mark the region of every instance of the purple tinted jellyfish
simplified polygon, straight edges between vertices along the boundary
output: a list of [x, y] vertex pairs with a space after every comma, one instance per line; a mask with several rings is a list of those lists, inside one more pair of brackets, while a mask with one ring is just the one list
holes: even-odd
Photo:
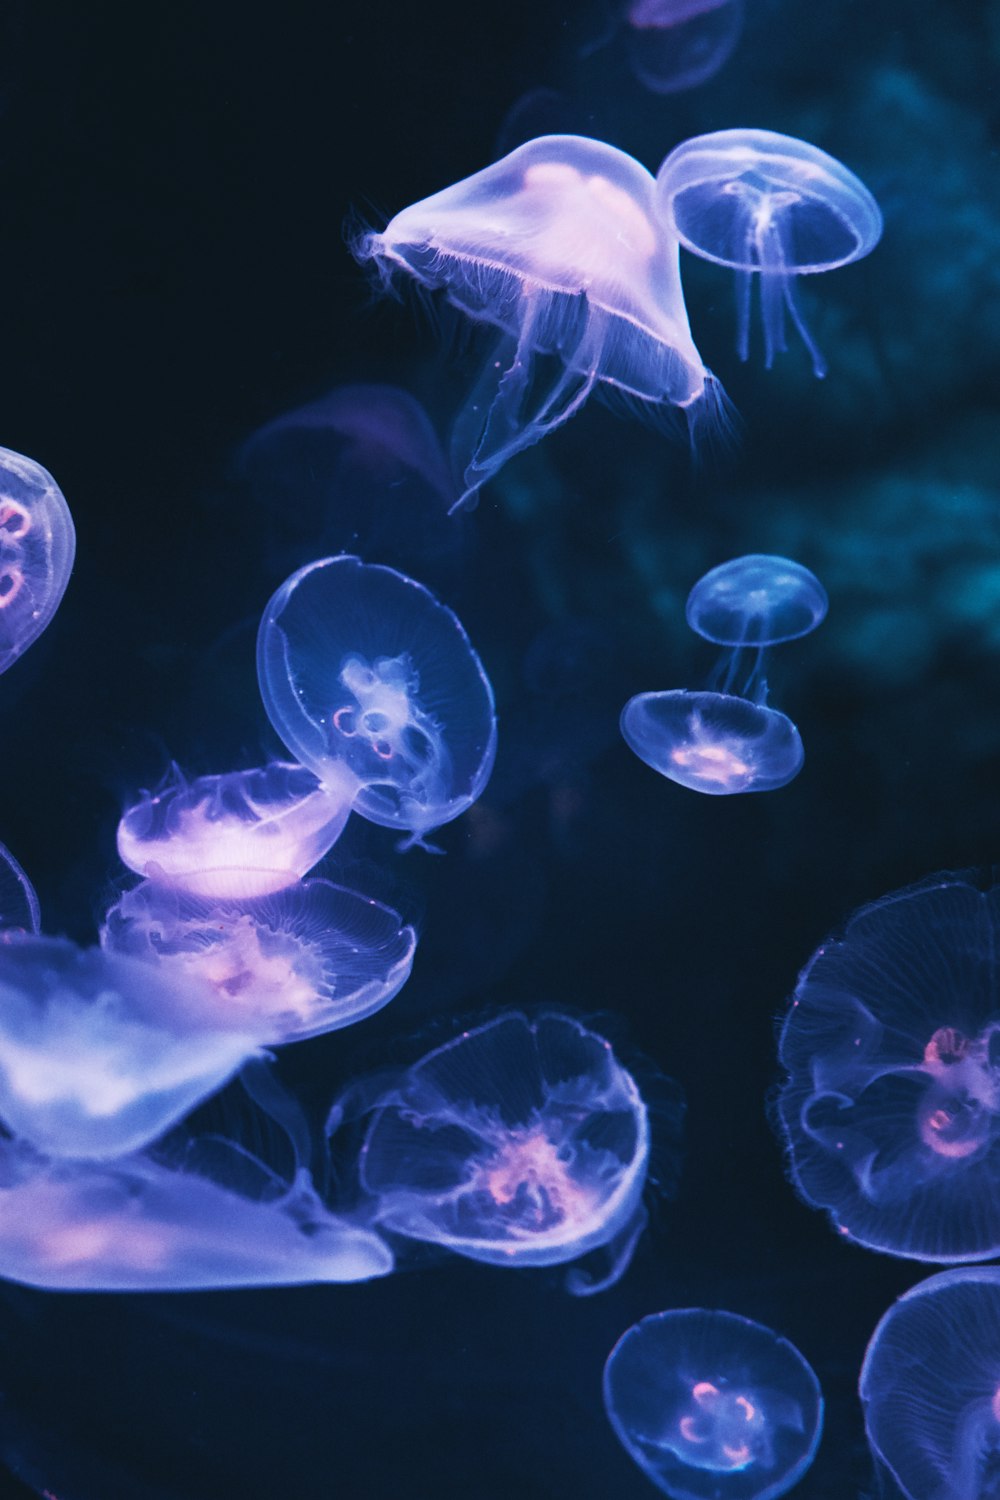
[[625, 8], [631, 66], [638, 80], [653, 93], [670, 94], [694, 88], [711, 79], [732, 55], [743, 28], [743, 0], [629, 0]]
[[250, 1028], [267, 1046], [296, 1041], [348, 1026], [378, 1011], [392, 999], [410, 975], [417, 936], [389, 907], [323, 880], [311, 880], [254, 901], [222, 903], [149, 881], [126, 893], [108, 913], [101, 936], [104, 949], [156, 963], [164, 975], [193, 976], [213, 995], [212, 1022], [219, 1027]]
[[793, 1182], [808, 1203], [827, 1210], [838, 1232], [870, 1248], [914, 1259], [938, 1262], [972, 1261], [1000, 1255], [1000, 991], [1000, 887], [983, 888], [971, 873], [935, 876], [859, 910], [841, 933], [823, 943], [801, 974], [780, 1038], [780, 1058], [788, 1074], [778, 1101]]
[[29, 458], [0, 447], [0, 672], [6, 671], [43, 631], [54, 615], [67, 586], [75, 553], [75, 532], [69, 509], [60, 489], [47, 471]]
[[604, 1247], [614, 1263], [607, 1277], [595, 1285], [577, 1273], [567, 1284], [573, 1292], [588, 1293], [609, 1285], [624, 1272], [645, 1219], [642, 1200], [649, 1149], [648, 1113], [632, 1077], [621, 1067], [606, 1041], [566, 1016], [546, 1013], [531, 1021], [521, 1013], [510, 1013], [459, 1037], [421, 1059], [377, 1106], [361, 1152], [361, 1184], [377, 1201], [375, 1220], [381, 1227], [408, 1238], [438, 1244], [469, 1258], [503, 1266], [541, 1266], [567, 1262]]
[[40, 912], [38, 898], [30, 881], [22, 868], [4, 845], [0, 844], [0, 941], [8, 934], [30, 933], [37, 935], [40, 930]]
[[692, 342], [680, 286], [676, 242], [663, 229], [654, 210], [654, 179], [635, 159], [606, 144], [579, 136], [559, 135], [533, 139], [488, 168], [400, 212], [380, 234], [366, 234], [355, 249], [359, 259], [375, 261], [385, 280], [400, 270], [431, 291], [440, 290], [464, 315], [499, 328], [502, 336], [457, 423], [452, 447], [466, 487], [457, 504], [469, 499], [508, 459], [572, 416], [595, 389], [614, 389], [656, 414], [669, 404], [684, 409], [690, 417], [718, 410], [721, 395]]
[[744, 361], [748, 358], [751, 278], [759, 274], [766, 366], [770, 369], [775, 354], [786, 350], [785, 319], [787, 311], [808, 348], [817, 378], [826, 374], [826, 363], [808, 330], [794, 296], [793, 278], [835, 269], [869, 254], [882, 236], [882, 216], [875, 200], [861, 181], [837, 160], [806, 142], [770, 131], [738, 129], [716, 132], [683, 142], [664, 160], [657, 177], [657, 199], [662, 216], [689, 252], [737, 272], [738, 353]]
[[357, 783], [332, 767], [323, 784], [304, 766], [276, 762], [266, 767], [186, 780], [176, 771], [174, 781], [154, 793], [146, 793], [123, 814], [116, 837], [121, 861], [136, 872], [208, 898], [252, 899], [295, 883], [324, 856], [340, 836], [349, 815]]
[[877, 1457], [886, 1465], [907, 1500], [987, 1500], [996, 1494], [996, 1479], [1000, 1456], [1000, 1270], [993, 1267], [955, 1270], [930, 1277], [903, 1295], [882, 1318], [869, 1343], [859, 1380], [868, 1439]]
[[325, 783], [354, 786], [354, 810], [377, 824], [407, 830], [417, 838], [460, 815], [480, 795], [492, 768], [496, 743], [493, 691], [460, 621], [423, 586], [387, 567], [364, 564], [353, 556], [321, 559], [295, 573], [275, 594], [265, 610], [258, 637], [258, 677], [269, 720], [286, 746]]
[[659, 1489], [676, 1500], [772, 1500], [795, 1485], [811, 1465], [820, 1440], [823, 1415], [822, 1393], [813, 1369], [793, 1345], [763, 1325], [730, 1312], [688, 1308], [650, 1315], [626, 1331], [610, 1354], [604, 1373], [604, 1400], [609, 1419], [626, 1451]]

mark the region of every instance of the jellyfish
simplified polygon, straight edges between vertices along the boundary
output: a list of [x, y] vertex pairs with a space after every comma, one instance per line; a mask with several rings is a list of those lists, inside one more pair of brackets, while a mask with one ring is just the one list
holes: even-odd
[[787, 1073], [778, 1104], [793, 1183], [807, 1203], [827, 1211], [838, 1233], [872, 1249], [907, 1258], [942, 1263], [981, 1260], [1000, 1254], [1000, 1047], [1000, 887], [979, 881], [974, 872], [936, 875], [863, 908], [821, 945], [801, 974], [780, 1037], [780, 1059]]
[[657, 176], [657, 202], [663, 219], [690, 253], [736, 271], [737, 349], [742, 361], [749, 357], [751, 278], [759, 274], [766, 368], [786, 347], [785, 320], [788, 315], [808, 348], [816, 377], [824, 377], [828, 366], [809, 331], [794, 294], [794, 277], [829, 271], [866, 256], [877, 244], [882, 234], [882, 215], [874, 198], [861, 181], [838, 161], [810, 143], [770, 131], [739, 129], [711, 133], [682, 142], [664, 161]]
[[213, 994], [212, 1024], [253, 1030], [267, 1046], [297, 1041], [353, 1024], [381, 1009], [396, 995], [410, 975], [416, 942], [415, 932], [388, 906], [319, 878], [290, 886], [268, 896], [240, 902], [205, 898], [150, 880], [125, 893], [107, 914], [100, 940], [106, 950], [155, 963], [164, 976], [194, 977]]
[[877, 1458], [888, 1468], [906, 1500], [985, 1500], [995, 1494], [1000, 1457], [1000, 1268], [976, 1266], [933, 1275], [902, 1295], [881, 1319], [868, 1346], [860, 1375], [860, 1392], [869, 1442]]
[[186, 780], [175, 767], [173, 777], [155, 793], [144, 793], [122, 816], [116, 838], [121, 860], [135, 872], [207, 898], [256, 898], [294, 884], [326, 854], [340, 836], [349, 815], [357, 784], [332, 765], [322, 784], [312, 772], [296, 764], [277, 762], [265, 767]]
[[604, 1400], [609, 1419], [626, 1451], [658, 1489], [677, 1500], [772, 1500], [794, 1486], [812, 1464], [822, 1431], [823, 1399], [816, 1375], [801, 1353], [788, 1341], [760, 1323], [727, 1311], [686, 1308], [649, 1315], [627, 1330], [612, 1350], [604, 1370]]
[[625, 1270], [645, 1220], [642, 1200], [649, 1150], [648, 1113], [636, 1085], [604, 1039], [563, 1014], [545, 1013], [534, 1019], [512, 1011], [460, 1036], [419, 1060], [376, 1104], [361, 1152], [360, 1183], [375, 1202], [374, 1222], [382, 1229], [410, 1239], [439, 1245], [470, 1259], [513, 1268], [567, 1263], [601, 1248], [612, 1266], [602, 1281], [589, 1280], [578, 1270], [566, 1283], [576, 1294], [589, 1294], [615, 1282]]
[[627, 0], [624, 11], [628, 32], [630, 62], [635, 76], [650, 91], [660, 94], [671, 94], [692, 89], [708, 81], [718, 72], [733, 53], [743, 28], [743, 0]]
[[654, 208], [654, 182], [644, 167], [619, 149], [581, 136], [553, 135], [529, 141], [492, 166], [399, 212], [381, 234], [366, 233], [354, 247], [359, 261], [374, 261], [386, 283], [400, 271], [429, 291], [439, 291], [464, 315], [499, 329], [499, 338], [456, 424], [452, 450], [465, 487], [454, 508], [474, 498], [479, 487], [508, 460], [572, 416], [594, 390], [617, 394], [655, 418], [669, 406], [683, 409], [691, 423], [719, 418], [724, 397], [705, 368], [692, 341], [680, 285], [676, 241], [661, 225]]
[[75, 529], [65, 498], [50, 474], [31, 459], [0, 447], [0, 672], [6, 671], [45, 629], [55, 613], [67, 587], [75, 552]]
[[0, 844], [0, 941], [8, 934], [29, 933], [37, 935], [40, 930], [40, 912], [38, 899], [32, 884], [18, 862], [4, 845]]
[[376, 823], [410, 832], [413, 842], [462, 813], [480, 794], [492, 770], [496, 740], [493, 692], [482, 666], [458, 618], [421, 585], [388, 567], [364, 564], [353, 556], [321, 559], [298, 571], [275, 593], [264, 613], [258, 637], [258, 674], [263, 699], [273, 727], [288, 749], [325, 784], [353, 786], [353, 810]]
[[764, 672], [766, 648], [806, 635], [823, 621], [828, 598], [818, 579], [804, 566], [785, 558], [759, 554], [736, 558], [713, 569], [695, 584], [687, 600], [686, 617], [691, 628], [705, 639], [727, 648], [708, 691], [672, 690], [639, 693], [627, 702], [620, 718], [623, 737], [640, 759], [668, 778], [691, 789], [714, 795], [774, 790], [789, 783], [802, 768], [804, 753], [798, 729], [787, 716], [766, 704], [767, 684]]
[[249, 1022], [241, 1029], [215, 1024], [212, 995], [195, 977], [156, 972], [147, 963], [52, 938], [10, 935], [0, 947], [0, 1118], [10, 1131], [48, 1157], [98, 1159], [119, 1156], [150, 1143], [224, 1083], [258, 1050], [259, 1037]]

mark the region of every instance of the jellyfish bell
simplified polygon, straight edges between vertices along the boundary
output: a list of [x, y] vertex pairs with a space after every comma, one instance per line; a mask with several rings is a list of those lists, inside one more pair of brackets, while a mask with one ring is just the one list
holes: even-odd
[[775, 790], [791, 781], [803, 766], [804, 754], [800, 734], [791, 720], [777, 710], [725, 693], [672, 690], [638, 694], [626, 703], [621, 716], [621, 734], [635, 754], [653, 769], [689, 789], [716, 795]]
[[624, 10], [632, 70], [640, 82], [653, 93], [673, 94], [697, 87], [713, 78], [732, 55], [743, 29], [743, 0], [630, 0]]
[[31, 459], [0, 447], [0, 672], [7, 670], [49, 624], [58, 607], [67, 586], [75, 554], [75, 529], [65, 498], [50, 474]]
[[812, 1464], [822, 1433], [823, 1401], [819, 1383], [810, 1365], [792, 1344], [762, 1324], [730, 1312], [688, 1307], [650, 1315], [626, 1331], [609, 1356], [603, 1376], [606, 1412], [623, 1447], [658, 1489], [677, 1500], [772, 1500], [794, 1486]]
[[841, 267], [870, 253], [882, 235], [882, 216], [874, 197], [859, 179], [836, 159], [806, 141], [764, 130], [740, 129], [715, 132], [685, 141], [667, 156], [657, 175], [657, 201], [663, 218], [689, 252], [736, 272], [738, 329], [737, 347], [741, 360], [749, 356], [751, 278], [759, 275], [766, 367], [771, 368], [775, 354], [786, 350], [785, 319], [789, 316], [808, 348], [817, 378], [826, 374], [826, 363], [807, 327], [794, 295], [794, 278]]
[[736, 558], [711, 569], [691, 588], [686, 607], [687, 624], [698, 634], [717, 645], [765, 647], [806, 636], [823, 621], [829, 604], [824, 586], [808, 568], [792, 560], [778, 556], [755, 554]]
[[606, 144], [580, 136], [556, 135], [532, 139], [484, 170], [399, 212], [381, 234], [367, 233], [354, 247], [360, 261], [373, 260], [386, 280], [399, 271], [430, 291], [439, 291], [463, 314], [500, 329], [501, 338], [456, 425], [452, 448], [466, 488], [456, 505], [468, 500], [510, 458], [571, 417], [595, 389], [618, 392], [655, 415], [669, 405], [683, 409], [692, 421], [721, 407], [721, 391], [703, 365], [692, 340], [680, 286], [676, 243], [662, 228], [655, 212], [652, 176], [630, 156]]
[[32, 884], [18, 862], [4, 845], [0, 844], [0, 943], [7, 934], [16, 935], [22, 933], [38, 934], [40, 930], [40, 911], [38, 899]]

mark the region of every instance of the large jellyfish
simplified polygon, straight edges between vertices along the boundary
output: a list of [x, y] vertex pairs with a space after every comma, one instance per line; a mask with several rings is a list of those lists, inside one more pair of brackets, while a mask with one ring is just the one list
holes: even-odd
[[75, 553], [75, 533], [71, 515], [63, 494], [49, 473], [32, 459], [0, 447], [0, 672], [5, 671], [45, 629], [56, 611], [67, 586]]
[[622, 736], [641, 760], [670, 779], [694, 790], [716, 795], [773, 790], [790, 782], [802, 767], [804, 754], [798, 730], [788, 717], [766, 704], [765, 648], [809, 634], [824, 618], [828, 602], [822, 585], [808, 569], [786, 558], [749, 554], [716, 567], [696, 583], [689, 596], [686, 613], [689, 626], [705, 639], [727, 648], [714, 678], [717, 687], [704, 691], [670, 690], [638, 694], [627, 702], [621, 716]]
[[859, 1380], [868, 1439], [877, 1457], [887, 1466], [906, 1500], [990, 1500], [995, 1495], [1000, 1462], [1000, 1270], [992, 1266], [954, 1270], [928, 1278], [903, 1295], [882, 1318], [869, 1343]]
[[568, 1281], [569, 1290], [585, 1294], [610, 1284], [624, 1272], [645, 1219], [642, 1199], [649, 1149], [648, 1113], [635, 1083], [604, 1039], [564, 1015], [549, 1012], [532, 1019], [515, 1011], [468, 1032], [425, 1056], [378, 1102], [361, 1151], [361, 1184], [376, 1202], [375, 1223], [401, 1236], [440, 1245], [471, 1259], [507, 1266], [541, 1266], [572, 1261], [600, 1247], [612, 1260], [606, 1278], [594, 1283], [578, 1270]]
[[421, 585], [388, 567], [364, 564], [354, 556], [323, 559], [298, 571], [275, 593], [264, 613], [258, 637], [258, 674], [263, 699], [274, 728], [287, 747], [327, 785], [353, 785], [353, 810], [374, 822], [410, 832], [416, 839], [460, 815], [480, 794], [492, 768], [497, 738], [492, 690], [482, 666], [458, 618]]
[[594, 389], [615, 390], [655, 415], [670, 405], [684, 409], [691, 421], [718, 412], [722, 393], [704, 366], [692, 341], [679, 280], [677, 244], [654, 212], [654, 181], [646, 169], [624, 152], [596, 140], [556, 134], [529, 141], [492, 166], [397, 213], [381, 234], [367, 233], [355, 247], [359, 260], [375, 260], [385, 279], [400, 270], [431, 291], [439, 290], [465, 315], [500, 329], [500, 338], [456, 425], [452, 451], [466, 486], [456, 505], [466, 500], [509, 459], [573, 415]]
[[625, 0], [624, 17], [627, 25], [630, 60], [634, 74], [647, 89], [658, 94], [670, 94], [689, 90], [711, 80], [732, 54], [743, 28], [743, 0]]
[[659, 1489], [676, 1500], [772, 1500], [795, 1485], [812, 1463], [822, 1432], [823, 1404], [819, 1383], [810, 1365], [793, 1345], [765, 1326], [730, 1312], [686, 1307], [647, 1316], [623, 1335], [608, 1358], [604, 1374], [605, 1407], [616, 1433], [628, 1453]]
[[838, 1232], [870, 1248], [919, 1260], [956, 1263], [1000, 1255], [1000, 888], [968, 873], [937, 875], [859, 910], [840, 934], [826, 939], [802, 972], [780, 1037], [780, 1058], [788, 1074], [778, 1100], [794, 1184], [809, 1204], [827, 1210]]
[[415, 932], [395, 912], [377, 901], [319, 879], [295, 884], [269, 896], [242, 902], [212, 900], [192, 895], [173, 886], [147, 881], [124, 894], [107, 914], [101, 936], [103, 948], [156, 963], [165, 975], [196, 976], [213, 995], [212, 1022], [219, 1027], [251, 1028], [268, 1046], [300, 1040], [355, 1023], [387, 1005], [409, 977], [416, 941]]
[[882, 215], [874, 198], [861, 181], [836, 159], [805, 141], [765, 130], [731, 129], [691, 138], [674, 149], [662, 164], [657, 177], [657, 199], [661, 216], [691, 253], [736, 271], [738, 350], [741, 360], [749, 356], [751, 278], [759, 276], [766, 367], [771, 367], [775, 353], [786, 350], [785, 319], [788, 314], [807, 346], [817, 378], [826, 375], [826, 363], [807, 327], [794, 295], [794, 277], [832, 270], [869, 254], [882, 234]]
[[0, 844], [0, 941], [7, 934], [31, 933], [36, 935], [40, 929], [40, 912], [38, 899], [32, 884], [18, 862], [4, 845]]

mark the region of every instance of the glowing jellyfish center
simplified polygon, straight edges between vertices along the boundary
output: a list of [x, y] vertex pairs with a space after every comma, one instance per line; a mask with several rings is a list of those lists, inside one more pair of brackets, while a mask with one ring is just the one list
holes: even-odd
[[924, 1051], [924, 1070], [933, 1081], [918, 1111], [918, 1128], [922, 1142], [940, 1156], [957, 1159], [973, 1155], [992, 1140], [992, 1120], [1000, 1111], [1000, 1078], [992, 1061], [992, 1042], [1000, 1028], [990, 1025], [980, 1037], [971, 1039], [955, 1028], [943, 1027], [934, 1032]]
[[21, 541], [31, 529], [31, 519], [28, 511], [9, 497], [0, 497], [0, 609], [4, 609], [14, 601], [24, 584], [24, 575], [21, 564], [22, 560]]
[[675, 746], [670, 753], [670, 759], [675, 766], [700, 782], [726, 787], [736, 786], [752, 776], [754, 768], [738, 751], [734, 744], [718, 739], [718, 732], [705, 727], [699, 714], [693, 711], [689, 720], [690, 743]]
[[419, 687], [419, 677], [409, 657], [405, 655], [397, 658], [380, 658], [372, 664], [353, 656], [344, 663], [339, 676], [340, 684], [352, 695], [354, 703], [337, 708], [332, 716], [334, 728], [347, 740], [360, 735], [380, 759], [389, 761], [399, 757], [411, 772], [423, 767], [439, 767], [444, 757], [440, 729], [429, 715], [423, 712], [415, 700]]
[[723, 1472], [742, 1469], [752, 1462], [766, 1439], [765, 1415], [759, 1404], [748, 1395], [701, 1379], [692, 1385], [690, 1410], [681, 1415], [677, 1423], [677, 1438], [669, 1444], [681, 1458], [697, 1467]]
[[600, 1202], [600, 1193], [573, 1178], [572, 1170], [573, 1150], [554, 1139], [547, 1128], [540, 1126], [512, 1132], [499, 1142], [495, 1155], [485, 1163], [475, 1165], [473, 1190], [485, 1190], [508, 1222], [513, 1233], [526, 1232], [535, 1235], [549, 1231], [562, 1233], [587, 1227]]

